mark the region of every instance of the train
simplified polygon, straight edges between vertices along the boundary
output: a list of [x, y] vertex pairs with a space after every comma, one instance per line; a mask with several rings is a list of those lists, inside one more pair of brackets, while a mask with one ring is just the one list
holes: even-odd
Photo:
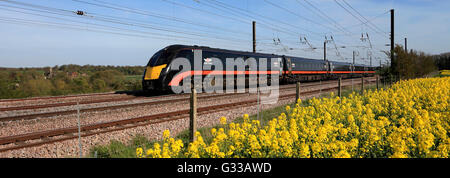
[[[185, 77], [191, 77], [195, 75], [200, 75], [204, 77], [211, 74], [212, 71], [205, 70], [195, 71], [193, 64], [190, 70], [183, 72], [171, 68], [174, 59], [182, 57], [188, 59], [190, 63], [194, 64], [194, 54], [195, 50], [202, 51], [202, 67], [207, 67], [204, 65], [211, 65], [211, 58], [220, 59], [223, 65], [223, 68], [227, 68], [227, 58], [240, 58], [244, 59], [255, 58], [259, 66], [259, 59], [266, 58], [269, 62], [274, 58], [279, 59], [273, 63], [278, 67], [276, 72], [281, 84], [286, 84], [300, 82], [327, 80], [363, 77], [370, 77], [375, 75], [377, 68], [366, 65], [324, 60], [303, 58], [299, 57], [271, 54], [257, 53], [231, 50], [207, 47], [205, 46], [172, 45], [164, 48], [155, 53], [149, 60], [144, 71], [142, 83], [143, 90], [147, 92], [151, 91], [170, 92], [172, 86], [178, 86]], [[236, 75], [232, 77], [235, 81], [238, 74], [245, 74], [246, 78], [254, 73], [249, 72], [249, 66], [245, 67], [234, 67], [235, 70], [231, 71], [221, 70], [223, 71], [215, 71], [214, 75], [223, 75], [223, 82], [226, 83], [226, 75]], [[263, 72], [267, 74], [274, 72], [270, 67], [274, 65], [268, 65], [265, 69], [261, 69], [257, 66], [256, 73]]]

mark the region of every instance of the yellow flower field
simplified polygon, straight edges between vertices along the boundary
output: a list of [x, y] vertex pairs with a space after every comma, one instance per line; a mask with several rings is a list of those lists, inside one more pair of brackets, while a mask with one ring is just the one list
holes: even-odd
[[441, 72], [440, 70], [440, 75], [446, 76], [450, 76], [450, 70], [442, 70]]
[[450, 77], [443, 78], [419, 79], [399, 82], [387, 90], [369, 91], [363, 96], [355, 94], [342, 98], [336, 97], [310, 100], [307, 106], [286, 107], [286, 112], [273, 119], [265, 126], [261, 126], [259, 120], [249, 120], [248, 115], [244, 115], [244, 123], [226, 123], [226, 118], [221, 118], [221, 128], [210, 130], [214, 138], [210, 144], [205, 143], [200, 133], [196, 134], [197, 140], [185, 147], [181, 140], [175, 140], [169, 137], [169, 131], [165, 131], [163, 145], [155, 144], [153, 148], [145, 150], [139, 147], [136, 151], [138, 157], [161, 158], [186, 157], [191, 158], [322, 158], [426, 158], [448, 158], [450, 150], [450, 140], [448, 131], [450, 127], [450, 114], [449, 110], [450, 94]]

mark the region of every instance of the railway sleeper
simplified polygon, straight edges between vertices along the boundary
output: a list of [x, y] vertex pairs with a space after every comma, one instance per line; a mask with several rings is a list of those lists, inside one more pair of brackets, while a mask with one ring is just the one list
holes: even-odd
[[25, 141], [18, 141], [13, 143], [18, 146], [22, 146], [26, 144]]

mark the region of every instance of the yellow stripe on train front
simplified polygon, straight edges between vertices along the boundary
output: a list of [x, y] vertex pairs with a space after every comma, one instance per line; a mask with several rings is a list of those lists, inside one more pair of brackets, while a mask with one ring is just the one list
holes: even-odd
[[146, 71], [144, 79], [147, 80], [153, 80], [158, 79], [162, 70], [163, 69], [168, 65], [166, 64], [163, 65], [151, 67], [147, 67], [146, 70]]

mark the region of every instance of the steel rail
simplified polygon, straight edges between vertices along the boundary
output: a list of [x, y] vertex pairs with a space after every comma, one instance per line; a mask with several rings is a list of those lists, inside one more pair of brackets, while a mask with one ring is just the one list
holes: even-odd
[[60, 96], [42, 97], [25, 98], [15, 99], [2, 99], [1, 98], [0, 103], [9, 102], [25, 101], [40, 100], [46, 100], [57, 99], [68, 98], [77, 97], [94, 96], [112, 95], [116, 94], [112, 92], [107, 92], [109, 93], [96, 93], [86, 94], [74, 95]]

